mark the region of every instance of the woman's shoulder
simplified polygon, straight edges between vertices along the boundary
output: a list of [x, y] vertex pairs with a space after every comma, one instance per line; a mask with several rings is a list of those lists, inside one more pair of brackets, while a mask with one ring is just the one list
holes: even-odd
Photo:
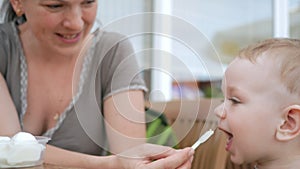
[[111, 40], [117, 39], [121, 39], [126, 37], [126, 36], [120, 33], [116, 32], [108, 31], [99, 29], [94, 32], [99, 36], [102, 36], [104, 38], [113, 39]]
[[124, 35], [117, 32], [112, 32], [100, 30], [99, 30], [95, 32], [94, 33], [96, 41], [96, 53], [99, 54], [99, 53], [105, 55], [111, 52], [116, 53], [114, 52], [118, 51], [118, 53], [124, 53], [124, 54], [131, 51], [132, 49], [132, 45], [128, 37]]
[[101, 30], [97, 30], [94, 32], [97, 42], [105, 42], [107, 44], [117, 44], [119, 43], [127, 40], [127, 37], [124, 35], [117, 32], [113, 32]]

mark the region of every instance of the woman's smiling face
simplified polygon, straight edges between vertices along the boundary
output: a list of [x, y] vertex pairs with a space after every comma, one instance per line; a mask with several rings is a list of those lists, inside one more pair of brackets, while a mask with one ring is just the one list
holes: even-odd
[[227, 68], [222, 85], [222, 89], [224, 94], [225, 100], [223, 104], [216, 108], [215, 112], [220, 118], [219, 128], [229, 135], [227, 142], [226, 150], [231, 153], [231, 160], [235, 163], [240, 164], [246, 162], [253, 162], [259, 160], [263, 161], [272, 159], [272, 154], [276, 156], [275, 149], [272, 148], [275, 143], [275, 137], [276, 127], [280, 123], [282, 110], [284, 106], [282, 102], [284, 95], [285, 88], [280, 82], [278, 69], [274, 68], [274, 62], [271, 62], [264, 58], [258, 59], [257, 63], [253, 63], [246, 59], [236, 58]]
[[24, 13], [27, 19], [27, 20], [24, 24], [20, 26], [21, 33], [26, 33], [30, 35], [32, 41], [36, 43], [53, 51], [60, 51], [64, 53], [68, 54], [68, 52], [79, 51], [85, 38], [89, 33], [95, 21], [97, 10], [97, 0], [10, 0], [20, 3], [17, 3]]

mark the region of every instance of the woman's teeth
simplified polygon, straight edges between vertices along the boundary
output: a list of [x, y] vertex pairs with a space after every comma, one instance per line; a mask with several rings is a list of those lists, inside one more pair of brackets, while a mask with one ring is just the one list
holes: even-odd
[[75, 35], [62, 35], [63, 38], [68, 39], [72, 39], [76, 38], [77, 34], [73, 34]]

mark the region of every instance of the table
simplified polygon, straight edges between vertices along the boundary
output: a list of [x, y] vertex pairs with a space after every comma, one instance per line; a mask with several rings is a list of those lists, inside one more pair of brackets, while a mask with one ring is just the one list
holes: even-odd
[[33, 167], [29, 167], [23, 168], [21, 169], [78, 169], [80, 168], [65, 167], [55, 165], [49, 164], [44, 164], [42, 165]]

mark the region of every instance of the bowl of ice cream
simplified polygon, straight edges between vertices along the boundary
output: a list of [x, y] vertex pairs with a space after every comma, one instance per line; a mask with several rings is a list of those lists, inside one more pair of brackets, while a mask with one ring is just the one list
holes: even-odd
[[17, 133], [17, 134], [10, 138], [11, 137], [0, 136], [0, 168], [11, 168], [28, 167], [40, 165], [43, 163], [44, 152], [46, 147], [46, 143], [50, 140], [48, 137], [38, 136], [34, 136], [29, 133], [23, 132], [22, 132]]

